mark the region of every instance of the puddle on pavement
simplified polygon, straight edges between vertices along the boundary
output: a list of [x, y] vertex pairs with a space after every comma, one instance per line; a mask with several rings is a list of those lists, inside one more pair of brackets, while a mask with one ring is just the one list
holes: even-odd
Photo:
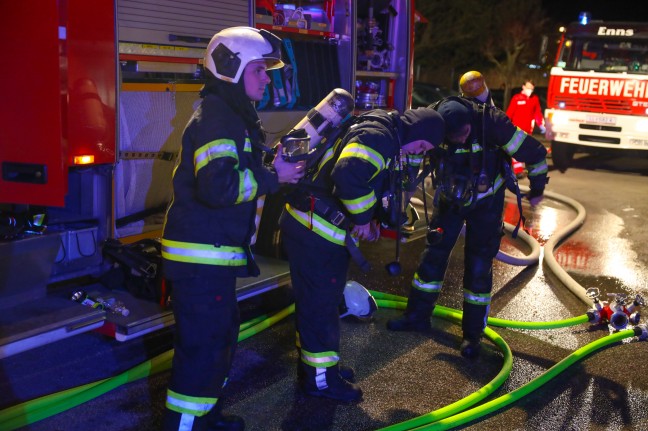
[[[627, 232], [622, 218], [609, 212], [587, 214], [584, 224], [560, 243], [554, 250], [554, 255], [559, 265], [577, 282], [586, 288], [595, 287], [601, 291], [601, 300], [607, 300], [608, 293], [624, 293], [633, 298], [638, 293], [648, 300], [648, 268], [642, 266], [637, 260], [636, 248], [641, 246], [632, 242], [632, 236]], [[527, 231], [543, 246], [555, 233], [560, 231], [575, 219], [576, 213], [574, 209], [558, 201], [547, 198], [538, 207], [532, 208], [527, 205], [524, 209]], [[505, 203], [504, 218], [507, 223], [516, 224], [518, 215], [517, 204], [512, 197], [508, 197]]]

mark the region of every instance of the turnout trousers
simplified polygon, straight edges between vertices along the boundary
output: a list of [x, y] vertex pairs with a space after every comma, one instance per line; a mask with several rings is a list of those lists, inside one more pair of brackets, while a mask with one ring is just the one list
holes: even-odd
[[222, 396], [231, 366], [236, 347], [240, 322], [239, 312], [235, 289], [237, 277], [220, 274], [216, 277], [200, 276], [173, 280], [173, 310], [176, 323], [174, 345], [173, 367], [167, 394], [166, 409], [163, 426], [164, 431], [187, 430], [194, 431], [210, 429], [210, 420], [219, 418], [222, 404], [219, 400]]
[[301, 359], [310, 378], [323, 374], [325, 369], [333, 367], [337, 376], [340, 346], [340, 326], [339, 307], [341, 303], [350, 260], [350, 255], [345, 247], [328, 241], [284, 213], [281, 223], [283, 246], [289, 260], [292, 283], [295, 297], [295, 313], [298, 336], [297, 345], [300, 350]]
[[[492, 261], [498, 252], [503, 232], [503, 219], [504, 189], [502, 188], [492, 196], [483, 198], [467, 208], [455, 209], [442, 200], [435, 209], [423, 253], [413, 281], [406, 312], [417, 316], [430, 315], [441, 291], [450, 256], [465, 223], [464, 267], [463, 282], [464, 298], [462, 327], [464, 338], [477, 339], [482, 335], [489, 312], [492, 286]], [[435, 229], [440, 229], [442, 234], [435, 233]]]

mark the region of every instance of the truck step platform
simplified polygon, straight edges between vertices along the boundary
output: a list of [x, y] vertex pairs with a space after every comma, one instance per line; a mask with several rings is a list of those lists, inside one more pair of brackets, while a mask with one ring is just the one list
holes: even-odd
[[[65, 287], [42, 298], [22, 303], [0, 314], [0, 359], [27, 350], [87, 331], [93, 330], [112, 337], [119, 341], [126, 341], [175, 324], [172, 310], [152, 301], [137, 298], [125, 290], [112, 290], [97, 282], [85, 285]], [[237, 297], [239, 301], [279, 287], [288, 285], [290, 281], [288, 262], [279, 259], [257, 256], [255, 258], [261, 270], [261, 276], [254, 278], [241, 278], [237, 280]], [[120, 304], [129, 311], [121, 314], [85, 305], [71, 300], [71, 295], [77, 291], [83, 291], [88, 297]]]

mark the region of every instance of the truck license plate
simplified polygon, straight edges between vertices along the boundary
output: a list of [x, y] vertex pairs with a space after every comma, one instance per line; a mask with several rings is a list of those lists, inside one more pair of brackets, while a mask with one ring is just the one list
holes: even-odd
[[603, 116], [591, 115], [586, 115], [586, 122], [591, 123], [609, 125], [615, 125], [616, 123], [616, 117]]

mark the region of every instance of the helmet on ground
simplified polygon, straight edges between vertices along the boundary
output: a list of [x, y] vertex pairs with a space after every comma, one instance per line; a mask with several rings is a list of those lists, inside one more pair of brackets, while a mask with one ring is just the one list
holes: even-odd
[[488, 91], [485, 81], [485, 79], [481, 73], [477, 71], [469, 71], [462, 75], [459, 82], [460, 87], [462, 95], [466, 97], [473, 98], [477, 98]]
[[362, 320], [371, 318], [373, 314], [378, 308], [375, 300], [368, 290], [358, 283], [354, 281], [348, 281], [346, 284], [344, 289], [343, 302], [340, 307], [340, 316], [341, 318], [352, 315]]
[[225, 29], [215, 34], [208, 45], [204, 59], [204, 67], [208, 70], [217, 78], [226, 82], [237, 83], [248, 63], [257, 60], [265, 60], [268, 70], [284, 67], [281, 57], [281, 39], [272, 33], [265, 30], [242, 26], [238, 26]]

